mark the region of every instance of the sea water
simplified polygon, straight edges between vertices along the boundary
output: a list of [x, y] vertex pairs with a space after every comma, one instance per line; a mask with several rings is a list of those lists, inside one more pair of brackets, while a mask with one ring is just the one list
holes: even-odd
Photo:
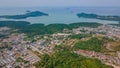
[[92, 13], [100, 15], [115, 15], [120, 16], [120, 7], [15, 7], [13, 8], [0, 8], [0, 15], [14, 15], [25, 14], [27, 10], [28, 11], [40, 11], [46, 13], [47, 13], [50, 15], [48, 16], [32, 17], [25, 19], [8, 19], [0, 18], [0, 21], [5, 21], [9, 20], [14, 21], [27, 21], [33, 24], [36, 23], [50, 24], [57, 23], [67, 24], [71, 23], [86, 22], [96, 22], [104, 24], [118, 23], [118, 21], [114, 21], [100, 20], [96, 19], [82, 18], [78, 18], [76, 14], [79, 13], [83, 13], [81, 12], [88, 13]]

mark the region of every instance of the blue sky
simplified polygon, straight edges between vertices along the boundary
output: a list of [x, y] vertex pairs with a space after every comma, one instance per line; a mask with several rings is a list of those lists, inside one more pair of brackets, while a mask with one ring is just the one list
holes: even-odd
[[74, 6], [87, 7], [89, 6], [92, 7], [90, 6], [95, 7], [120, 7], [120, 0], [0, 0], [0, 7], [36, 7], [43, 6], [48, 7], [49, 6], [53, 7], [60, 6]]

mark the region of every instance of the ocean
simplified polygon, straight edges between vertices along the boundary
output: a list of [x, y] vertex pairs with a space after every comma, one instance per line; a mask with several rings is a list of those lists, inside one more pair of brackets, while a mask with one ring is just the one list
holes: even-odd
[[75, 15], [78, 13], [83, 13], [81, 12], [88, 13], [92, 13], [102, 15], [115, 15], [120, 16], [120, 7], [15, 7], [17, 8], [13, 7], [15, 8], [0, 8], [0, 15], [12, 15], [25, 14], [27, 10], [28, 11], [40, 11], [46, 13], [50, 14], [49, 15], [49, 16], [33, 17], [32, 17], [25, 19], [8, 19], [0, 18], [0, 21], [10, 20], [12, 21], [16, 20], [14, 21], [27, 21], [33, 24], [36, 23], [51, 24], [58, 23], [67, 24], [71, 23], [84, 22], [96, 22], [104, 24], [118, 23], [118, 21], [111, 21], [103, 20], [93, 19], [83, 18], [79, 18]]

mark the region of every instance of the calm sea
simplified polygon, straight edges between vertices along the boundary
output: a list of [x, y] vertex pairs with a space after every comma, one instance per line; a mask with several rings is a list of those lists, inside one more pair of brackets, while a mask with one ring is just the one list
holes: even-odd
[[[10, 15], [23, 14], [27, 12], [25, 11], [40, 11], [46, 13], [50, 14], [48, 15], [50, 16], [35, 17], [33, 17], [25, 19], [21, 19], [20, 21], [30, 21], [28, 22], [35, 23], [42, 23], [46, 24], [57, 23], [64, 23], [66, 24], [80, 22], [96, 22], [104, 24], [115, 23], [119, 23], [116, 21], [108, 21], [104, 20], [92, 19], [83, 18], [79, 18], [75, 15], [78, 13], [84, 12], [85, 13], [93, 13], [101, 15], [115, 15], [119, 16], [118, 15], [120, 16], [120, 7], [26, 7], [22, 8], [24, 7], [20, 8], [20, 7], [18, 8], [0, 8], [0, 15]], [[1, 18], [0, 21], [3, 20], [1, 21], [6, 20], [15, 20], [19, 21], [20, 20], [16, 19], [7, 19]]]

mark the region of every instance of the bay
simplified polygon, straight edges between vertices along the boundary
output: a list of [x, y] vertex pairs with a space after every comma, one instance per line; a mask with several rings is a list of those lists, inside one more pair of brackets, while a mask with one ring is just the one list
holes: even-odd
[[66, 24], [80, 22], [96, 22], [104, 24], [118, 23], [118, 21], [111, 21], [103, 20], [93, 19], [83, 18], [79, 18], [75, 15], [78, 13], [83, 13], [81, 12], [88, 13], [92, 13], [102, 15], [115, 15], [120, 16], [120, 7], [16, 7], [12, 8], [0, 8], [0, 15], [14, 15], [23, 14], [27, 12], [25, 11], [42, 11], [40, 12], [48, 13], [49, 15], [49, 16], [33, 17], [25, 19], [8, 19], [0, 18], [0, 21], [5, 21], [10, 20], [15, 21], [13, 20], [18, 21], [27, 21], [33, 23], [31, 24], [38, 23], [49, 24], [58, 23], [62, 23]]

